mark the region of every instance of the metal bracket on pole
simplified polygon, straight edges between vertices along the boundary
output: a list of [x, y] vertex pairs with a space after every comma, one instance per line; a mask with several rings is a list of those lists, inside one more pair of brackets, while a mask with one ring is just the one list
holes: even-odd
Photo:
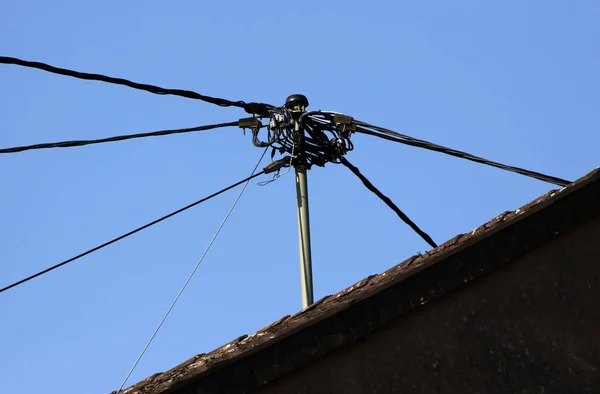
[[307, 97], [297, 94], [288, 97], [285, 105], [287, 109], [291, 111], [295, 122], [296, 157], [293, 164], [295, 168], [298, 224], [298, 228], [300, 259], [300, 265], [302, 300], [302, 305], [303, 309], [314, 303], [313, 289], [312, 266], [310, 234], [309, 206], [308, 201], [307, 167], [306, 158], [304, 152], [304, 132], [299, 121], [299, 117], [305, 110], [308, 105]]

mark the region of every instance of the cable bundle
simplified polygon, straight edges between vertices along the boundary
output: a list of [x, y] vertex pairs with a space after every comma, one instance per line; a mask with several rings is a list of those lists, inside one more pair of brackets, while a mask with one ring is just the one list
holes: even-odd
[[258, 137], [262, 124], [252, 128], [252, 140], [254, 145], [261, 148], [272, 147], [272, 157], [277, 153], [283, 155], [287, 153], [292, 156], [292, 162], [296, 159], [306, 160], [306, 166], [308, 170], [314, 165], [322, 167], [328, 162], [341, 163], [342, 156], [353, 150], [354, 146], [350, 139], [350, 130], [335, 123], [334, 113], [317, 111], [302, 113], [297, 120], [300, 130], [295, 129], [296, 120], [293, 113], [285, 107], [271, 108], [269, 122], [267, 126], [267, 133], [265, 142]]

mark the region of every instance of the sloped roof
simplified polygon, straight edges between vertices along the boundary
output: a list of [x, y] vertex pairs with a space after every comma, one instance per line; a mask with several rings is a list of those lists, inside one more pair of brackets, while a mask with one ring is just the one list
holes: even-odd
[[327, 296], [292, 316], [286, 316], [249, 336], [242, 336], [207, 354], [200, 354], [165, 372], [153, 375], [122, 392], [128, 394], [160, 394], [173, 393], [194, 384], [196, 393], [233, 393], [251, 390], [276, 379], [336, 349], [360, 338], [381, 326], [489, 272], [550, 240], [554, 237], [600, 214], [600, 168], [562, 189], [551, 191], [519, 209], [505, 212], [469, 233], [461, 234], [423, 255], [416, 255], [380, 274], [370, 276], [334, 295]]

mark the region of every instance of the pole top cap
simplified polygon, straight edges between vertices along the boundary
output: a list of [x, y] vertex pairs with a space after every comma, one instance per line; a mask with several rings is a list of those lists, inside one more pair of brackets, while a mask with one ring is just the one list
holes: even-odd
[[291, 110], [295, 110], [296, 107], [300, 107], [304, 108], [308, 107], [309, 103], [307, 97], [301, 94], [294, 94], [289, 96], [286, 100], [285, 106], [286, 108]]

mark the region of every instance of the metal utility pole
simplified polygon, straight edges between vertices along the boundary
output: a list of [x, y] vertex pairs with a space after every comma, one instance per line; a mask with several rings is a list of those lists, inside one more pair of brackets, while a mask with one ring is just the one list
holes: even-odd
[[299, 120], [300, 115], [304, 112], [309, 103], [307, 99], [304, 95], [296, 94], [288, 97], [285, 105], [287, 109], [291, 111], [295, 122], [295, 142], [296, 158], [294, 162], [295, 172], [297, 205], [299, 246], [302, 302], [302, 309], [306, 308], [314, 302], [313, 291], [312, 266], [310, 234], [309, 205], [308, 200], [307, 165], [304, 148], [304, 131], [301, 127]]

